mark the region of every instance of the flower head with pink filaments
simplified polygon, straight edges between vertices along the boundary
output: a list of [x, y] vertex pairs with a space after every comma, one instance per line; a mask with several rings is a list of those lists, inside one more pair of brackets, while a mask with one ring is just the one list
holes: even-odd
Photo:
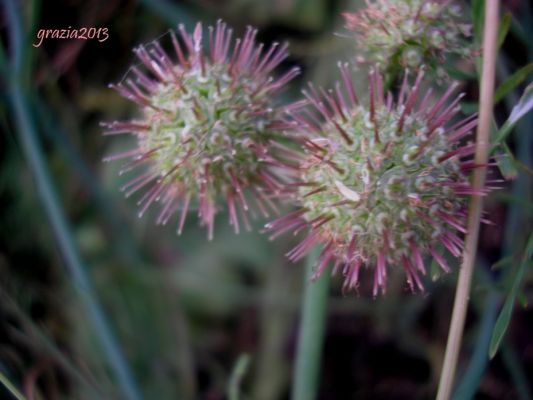
[[[475, 115], [449, 125], [459, 110], [460, 96], [448, 103], [456, 87], [452, 85], [437, 102], [432, 103], [430, 90], [421, 96], [422, 69], [411, 88], [406, 75], [396, 101], [390, 93], [384, 94], [382, 76], [372, 71], [369, 76], [369, 106], [360, 103], [346, 65], [341, 65], [345, 93], [339, 83], [329, 92], [311, 87], [304, 93], [309, 105], [291, 113], [296, 129], [302, 133], [301, 141], [305, 154], [300, 164], [300, 181], [294, 185], [296, 198], [301, 208], [266, 225], [266, 230], [276, 235], [289, 231], [309, 230], [308, 236], [287, 254], [292, 261], [301, 260], [316, 244], [324, 245], [315, 269], [315, 278], [323, 273], [332, 260], [334, 273], [342, 268], [345, 289], [357, 288], [361, 269], [365, 266], [374, 271], [373, 294], [385, 293], [388, 267], [402, 267], [411, 290], [424, 290], [420, 275], [427, 273], [423, 257], [430, 254], [445, 272], [450, 270], [441, 249], [445, 249], [458, 258], [463, 247], [468, 196], [485, 194], [488, 189], [474, 190], [468, 181], [467, 172], [478, 167], [471, 159], [474, 149], [473, 144], [463, 144], [463, 140], [477, 124]], [[312, 137], [302, 137], [309, 131]]]
[[446, 0], [367, 0], [367, 7], [355, 13], [348, 12], [343, 13], [346, 23], [346, 28], [353, 33], [358, 50], [363, 54], [362, 59], [366, 62], [377, 66], [384, 73], [400, 72], [405, 68], [418, 68], [424, 64], [441, 81], [450, 80], [443, 66], [444, 61], [453, 56], [460, 58], [472, 58], [475, 54], [469, 39], [472, 35], [472, 26], [464, 19], [462, 7], [454, 1]]
[[[142, 172], [122, 187], [128, 197], [144, 188], [146, 191], [139, 201], [140, 216], [156, 201], [162, 205], [157, 220], [157, 224], [166, 224], [174, 214], [180, 214], [177, 233], [181, 233], [188, 210], [197, 205], [201, 223], [207, 226], [209, 239], [213, 236], [214, 221], [219, 199], [225, 199], [231, 225], [239, 232], [239, 215], [242, 222], [249, 227], [247, 212], [255, 207], [266, 217], [275, 206], [272, 197], [281, 193], [284, 180], [291, 169], [290, 151], [277, 141], [283, 136], [281, 119], [282, 109], [273, 102], [274, 95], [299, 73], [296, 67], [277, 78], [272, 76], [274, 70], [287, 56], [287, 45], [274, 44], [267, 49], [256, 43], [257, 30], [248, 27], [243, 38], [232, 41], [232, 30], [219, 20], [215, 27], [209, 27], [208, 46], [204, 46], [202, 27], [199, 23], [191, 35], [180, 24], [178, 36], [171, 30], [170, 37], [174, 54], [165, 51], [157, 40], [134, 50], [142, 64], [132, 67], [123, 82], [112, 86], [124, 97], [136, 103], [141, 109], [140, 118], [132, 121], [104, 123], [109, 135], [128, 133], [136, 137], [138, 145], [135, 149], [108, 157], [104, 160], [130, 159], [122, 168], [121, 173], [142, 167]], [[252, 200], [256, 206], [250, 209]]]

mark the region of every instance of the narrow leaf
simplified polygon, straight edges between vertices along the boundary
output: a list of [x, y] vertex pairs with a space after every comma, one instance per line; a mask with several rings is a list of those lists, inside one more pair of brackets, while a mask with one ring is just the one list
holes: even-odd
[[512, 259], [512, 257], [511, 255], [505, 256], [507, 257], [502, 258], [496, 262], [491, 266], [491, 270], [496, 270], [502, 268], [507, 265], [511, 263]]
[[20, 400], [26, 400], [26, 398], [9, 380], [5, 375], [0, 372], [0, 383], [2, 383], [7, 390], [12, 394], [15, 399]]
[[498, 34], [498, 46], [499, 48], [503, 44], [508, 33], [511, 25], [512, 19], [512, 15], [510, 12], [506, 12], [502, 19], [500, 23], [500, 26]]
[[467, 71], [456, 68], [450, 64], [449, 64], [445, 66], [446, 71], [447, 71], [451, 78], [458, 80], [463, 80], [465, 81], [472, 80], [476, 79], [477, 75], [474, 71]]
[[471, 114], [477, 112], [479, 108], [479, 104], [477, 102], [465, 101], [464, 101], [460, 103], [460, 105], [461, 111], [466, 114]]
[[529, 303], [527, 295], [523, 292], [520, 292], [518, 295], [517, 301], [520, 305], [523, 308], [527, 308]]
[[484, 10], [484, 0], [472, 0], [472, 16], [475, 38], [476, 42], [479, 43], [481, 42], [481, 37], [483, 28]]
[[533, 253], [533, 234], [530, 236], [526, 245], [525, 252], [525, 259], [528, 260], [532, 257]]
[[497, 320], [493, 331], [489, 348], [489, 356], [491, 359], [495, 356], [509, 326], [515, 302], [519, 292], [520, 286], [530, 262], [531, 255], [533, 254], [533, 234], [529, 237], [522, 260], [514, 278], [511, 288], [503, 307]]
[[510, 292], [501, 311], [495, 324], [490, 343], [489, 350], [489, 357], [492, 359], [496, 354], [508, 328], [511, 318], [519, 287], [528, 265], [528, 263], [524, 260], [520, 265], [516, 275]]
[[239, 357], [232, 371], [229, 384], [228, 391], [228, 396], [230, 400], [239, 400], [240, 396], [240, 388], [241, 382], [245, 375], [248, 369], [251, 360], [249, 354], [243, 352]]
[[429, 275], [431, 279], [432, 282], [436, 282], [440, 277], [442, 275], [442, 271], [439, 267], [437, 263], [434, 259], [431, 259], [431, 261], [429, 267]]
[[506, 95], [522, 83], [533, 71], [533, 63], [531, 63], [521, 68], [503, 82], [497, 89], [494, 96], [494, 102], [495, 104], [502, 100]]
[[504, 176], [506, 180], [514, 180], [518, 176], [518, 172], [516, 164], [516, 160], [512, 153], [505, 142], [502, 145], [503, 149], [503, 153], [497, 154], [495, 157], [498, 169], [500, 170], [500, 173]]
[[518, 103], [514, 106], [510, 115], [507, 120], [499, 130], [496, 135], [492, 145], [491, 152], [508, 136], [514, 127], [517, 122], [533, 108], [533, 83], [527, 86], [523, 94]]
[[507, 122], [514, 124], [527, 113], [533, 108], [533, 82], [526, 87], [522, 96], [516, 106], [512, 110]]

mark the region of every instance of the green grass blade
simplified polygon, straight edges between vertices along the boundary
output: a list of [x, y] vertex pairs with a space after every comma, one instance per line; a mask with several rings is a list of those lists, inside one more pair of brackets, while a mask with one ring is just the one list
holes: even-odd
[[473, 354], [459, 385], [453, 396], [454, 399], [473, 399], [487, 365], [487, 352], [491, 337], [491, 332], [494, 326], [501, 300], [500, 296], [493, 292], [488, 295], [483, 306], [482, 319], [479, 325], [478, 330], [475, 348]]
[[509, 92], [519, 86], [522, 82], [526, 80], [533, 71], [533, 63], [531, 63], [526, 65], [518, 70], [500, 85], [495, 92], [494, 101], [495, 104], [502, 100]]
[[512, 19], [512, 14], [508, 11], [502, 18], [500, 24], [500, 28], [498, 34], [498, 47], [501, 47], [505, 40], [509, 31], [511, 25]]
[[27, 400], [25, 396], [14, 386], [4, 374], [0, 371], [0, 383], [2, 383], [9, 392], [18, 400]]
[[126, 399], [137, 400], [142, 399], [132, 378], [130, 370], [110, 329], [91, 283], [74, 242], [69, 225], [63, 213], [38, 141], [35, 128], [26, 99], [16, 81], [11, 81], [9, 94], [13, 109], [17, 129], [22, 147], [36, 183], [38, 193], [48, 217], [74, 286], [77, 290], [90, 318], [110, 364], [115, 373], [120, 386]]
[[228, 387], [228, 394], [229, 400], [240, 400], [240, 387], [243, 379], [249, 367], [250, 361], [250, 355], [245, 353], [240, 355], [232, 372], [231, 375]]
[[502, 143], [503, 153], [495, 155], [496, 162], [501, 174], [503, 175], [506, 180], [514, 180], [518, 175], [517, 165], [516, 167], [517, 162], [513, 154], [510, 150], [507, 144], [504, 142]]
[[305, 284], [303, 306], [298, 338], [297, 356], [295, 366], [291, 400], [312, 400], [316, 398], [319, 381], [319, 376], [327, 311], [327, 300], [329, 289], [330, 275], [330, 271], [325, 271], [316, 282], [310, 282], [309, 280], [313, 273], [313, 269], [320, 252], [320, 248], [314, 248], [307, 257], [307, 265], [304, 286]]
[[520, 286], [528, 267], [531, 265], [531, 255], [533, 251], [533, 233], [529, 238], [526, 247], [525, 253], [514, 278], [512, 286], [501, 312], [497, 320], [493, 331], [489, 348], [489, 357], [493, 358], [496, 354], [508, 328]]
[[496, 135], [492, 145], [491, 152], [495, 150], [501, 142], [505, 140], [512, 131], [517, 122], [529, 112], [533, 107], [533, 83], [527, 86], [522, 96], [518, 102], [513, 108], [509, 117], [507, 120], [499, 130]]

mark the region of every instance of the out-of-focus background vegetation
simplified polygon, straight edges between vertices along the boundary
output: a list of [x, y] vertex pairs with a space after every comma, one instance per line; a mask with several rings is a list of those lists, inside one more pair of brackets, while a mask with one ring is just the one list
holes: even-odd
[[[298, 241], [291, 236], [271, 243], [260, 233], [233, 234], [225, 215], [218, 216], [214, 242], [207, 242], [205, 231], [190, 217], [183, 236], [176, 237], [175, 226], [157, 227], [150, 215], [139, 220], [134, 200], [125, 200], [117, 189], [124, 180], [117, 173], [119, 165], [101, 163], [103, 156], [126, 145], [124, 141], [102, 137], [99, 122], [134, 116], [135, 108], [106, 85], [120, 80], [134, 58], [131, 48], [158, 37], [181, 22], [191, 29], [198, 20], [208, 24], [222, 17], [241, 34], [248, 23], [260, 28], [260, 41], [290, 41], [291, 56], [287, 63], [302, 65], [303, 75], [285, 92], [286, 100], [298, 98], [299, 86], [309, 80], [326, 86], [338, 77], [335, 62], [353, 57], [353, 40], [347, 37], [339, 13], [363, 6], [362, 2], [344, 0], [139, 0], [19, 0], [24, 30], [33, 40], [37, 30], [89, 26], [109, 28], [108, 41], [44, 40], [41, 47], [26, 47], [30, 112], [60, 199], [88, 274], [145, 399], [224, 399], [232, 389], [243, 399], [285, 399], [289, 396], [304, 275], [303, 264], [291, 265], [282, 255]], [[0, 372], [30, 399], [104, 399], [120, 398], [113, 376], [55, 240], [23, 152], [3, 69], [0, 114]], [[363, 285], [361, 294], [342, 294], [340, 277], [332, 280], [319, 391], [320, 399], [425, 399], [434, 397], [447, 335], [457, 269], [437, 282], [428, 279], [426, 295], [411, 295], [401, 276], [391, 279], [387, 296], [373, 300]], [[507, 142], [515, 157], [511, 174], [515, 177], [487, 199], [485, 209], [493, 224], [482, 228], [479, 254], [458, 377], [458, 398], [501, 399], [530, 399], [533, 388], [533, 313], [525, 306], [532, 300], [531, 273], [524, 275], [510, 327], [495, 358], [489, 362], [487, 354], [495, 320], [511, 287], [532, 225], [531, 180], [532, 120], [524, 117]], [[524, 0], [504, 1], [512, 22], [497, 65], [500, 83], [531, 59], [533, 30], [529, 3]], [[509, 93], [497, 106], [497, 123], [503, 122], [521, 93], [522, 85]], [[8, 57], [8, 16], [3, 12], [0, 22], [4, 63]], [[466, 110], [476, 101], [477, 86], [473, 79], [462, 88], [469, 94]], [[255, 221], [253, 231], [258, 232], [266, 221]], [[12, 396], [1, 386], [0, 399]]]

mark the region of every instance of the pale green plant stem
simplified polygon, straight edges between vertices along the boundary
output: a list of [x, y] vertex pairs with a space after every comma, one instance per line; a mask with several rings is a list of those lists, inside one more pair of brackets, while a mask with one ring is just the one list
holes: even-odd
[[20, 400], [26, 400], [26, 398], [9, 380], [1, 371], [0, 374], [0, 382], [12, 395], [15, 399]]
[[17, 124], [17, 128], [22, 146], [34, 177], [38, 192], [49, 219], [64, 260], [74, 285], [87, 312], [87, 317], [92, 321], [96, 334], [102, 345], [105, 355], [116, 375], [119, 385], [122, 390], [124, 399], [139, 400], [141, 397], [132, 378], [130, 370], [111, 331], [107, 320], [93, 288], [72, 238], [69, 226], [62, 211], [37, 140], [36, 135], [26, 103], [24, 96], [17, 84], [11, 86], [10, 94]]
[[[458, 360], [466, 315], [478, 241], [480, 220], [483, 205], [481, 196], [473, 196], [469, 208], [467, 231], [463, 260], [458, 280], [447, 343], [437, 396], [437, 400], [448, 400], [451, 396]], [[483, 55], [479, 102], [479, 123], [477, 128], [475, 162], [477, 164], [486, 164], [488, 159], [490, 132], [492, 115], [497, 49], [497, 40], [499, 20], [499, 0], [485, 0], [485, 11], [483, 41]], [[484, 187], [486, 172], [485, 168], [477, 168], [473, 174], [473, 189], [480, 189]]]
[[109, 365], [115, 373], [122, 394], [121, 398], [129, 400], [141, 400], [141, 395], [133, 379], [128, 365], [113, 334], [82, 261], [74, 242], [70, 227], [63, 212], [40, 145], [37, 131], [28, 102], [28, 92], [25, 88], [22, 71], [27, 60], [24, 51], [27, 44], [23, 23], [18, 7], [18, 3], [13, 0], [6, 0], [2, 2], [7, 15], [11, 55], [11, 64], [6, 67], [8, 87], [8, 96], [12, 107], [14, 124], [24, 153], [35, 182], [37, 192], [49, 221], [73, 284], [87, 313], [87, 318], [91, 320]]
[[250, 356], [246, 353], [242, 353], [239, 357], [235, 365], [231, 374], [229, 383], [228, 388], [228, 394], [229, 400], [238, 400], [242, 398], [240, 395], [240, 389], [242, 381], [249, 367], [250, 361]]
[[330, 278], [330, 272], [326, 271], [314, 282], [309, 281], [320, 252], [320, 248], [315, 248], [308, 255], [306, 261], [306, 269], [304, 285], [303, 305], [298, 337], [296, 361], [294, 367], [292, 393], [292, 400], [315, 400], [318, 386], [327, 312], [327, 302]]

